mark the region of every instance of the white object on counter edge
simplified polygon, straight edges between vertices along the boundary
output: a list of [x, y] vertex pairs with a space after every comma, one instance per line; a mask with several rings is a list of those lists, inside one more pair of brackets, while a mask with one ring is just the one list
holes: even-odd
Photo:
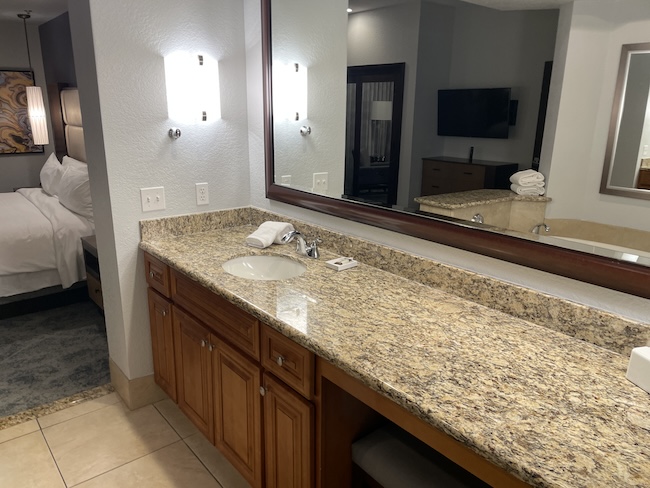
[[650, 346], [636, 347], [632, 350], [628, 367], [626, 378], [650, 394]]

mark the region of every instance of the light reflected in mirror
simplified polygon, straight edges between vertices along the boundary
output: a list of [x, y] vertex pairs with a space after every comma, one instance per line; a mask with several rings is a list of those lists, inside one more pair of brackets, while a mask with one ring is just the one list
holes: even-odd
[[602, 193], [650, 200], [650, 42], [640, 44], [629, 44], [622, 47], [621, 59], [612, 113], [601, 188]]
[[[288, 139], [279, 134], [281, 127], [271, 116], [270, 90], [265, 101], [273, 131], [267, 131], [267, 194], [270, 199], [286, 202], [476, 252], [644, 296], [648, 293], [630, 281], [648, 281], [647, 271], [637, 269], [644, 260], [631, 258], [634, 253], [616, 252], [617, 241], [601, 248], [591, 234], [620, 236], [616, 224], [630, 225], [637, 241], [648, 243], [648, 225], [636, 225], [643, 210], [615, 200], [610, 210], [602, 211], [611, 201], [598, 199], [598, 188], [587, 184], [592, 172], [602, 173], [602, 155], [596, 167], [584, 157], [598, 132], [592, 126], [607, 86], [603, 60], [610, 45], [625, 39], [632, 30], [644, 30], [632, 24], [650, 16], [641, 4], [627, 12], [613, 11], [610, 5], [579, 2], [562, 11], [550, 9], [543, 11], [547, 22], [534, 21], [511, 32], [492, 25], [487, 20], [503, 15], [533, 20], [541, 12], [521, 11], [505, 12], [451, 0], [443, 2], [413, 1], [386, 8], [426, 14], [436, 9], [437, 14], [476, 9], [480, 14], [463, 21], [439, 15], [437, 27], [421, 29], [419, 16], [416, 29], [392, 29], [381, 23], [379, 14], [372, 10], [345, 17], [338, 14], [346, 2], [322, 2], [301, 13], [301, 20], [296, 20], [296, 10], [304, 9], [297, 0], [264, 0], [269, 23], [267, 59], [274, 62], [304, 61], [309, 69], [309, 126], [313, 128], [312, 137]], [[467, 163], [471, 153], [475, 161], [515, 164], [518, 169], [537, 168], [546, 176], [549, 190], [554, 190], [542, 221], [550, 223], [551, 233], [564, 232], [569, 239], [548, 236], [547, 232], [516, 231], [491, 224], [486, 214], [482, 225], [471, 221], [476, 213], [465, 217], [422, 214], [415, 199], [421, 196], [423, 160], [439, 157], [455, 158]], [[397, 200], [390, 211], [383, 204], [353, 201], [346, 183], [345, 151], [346, 103], [345, 79], [348, 67], [386, 64], [405, 61], [405, 85]], [[519, 102], [516, 120], [509, 128], [508, 139], [437, 136], [437, 90], [449, 88], [511, 88], [513, 99]], [[444, 63], [435, 63], [425, 71], [415, 58], [404, 57], [405, 45], [412, 41], [426, 43]], [[580, 50], [591, 31], [591, 19], [611, 19], [611, 37], [605, 28], [598, 49]], [[541, 123], [543, 141], [539, 140], [544, 71], [557, 55], [549, 90], [549, 116], [546, 124]], [[360, 29], [356, 35], [352, 28], [354, 16], [372, 18], [376, 32]], [[462, 45], [463, 54], [456, 60], [443, 48], [445, 35]], [[485, 55], [486, 39], [500, 43], [501, 61]], [[329, 173], [328, 189], [315, 190], [315, 173]], [[578, 152], [571, 147], [574, 129], [583, 140]], [[309, 30], [308, 43], [294, 41], [301, 36], [292, 30], [297, 25], [303, 34]], [[532, 51], [526, 51], [520, 37], [530, 34]], [[583, 253], [607, 256], [615, 260], [587, 259]], [[516, 78], [524, 73], [534, 78], [528, 85]], [[580, 117], [594, 134], [581, 133]], [[456, 35], [452, 27], [463, 23], [466, 30]], [[475, 36], [483, 40], [481, 47], [469, 44]], [[505, 59], [515, 60], [514, 67], [505, 67]], [[571, 179], [584, 171], [585, 181]], [[599, 71], [600, 78], [592, 83], [593, 71]], [[541, 49], [536, 42], [543, 39], [547, 41]], [[268, 69], [267, 90], [272, 85]], [[389, 53], [388, 45], [401, 53]], [[526, 4], [512, 0], [507, 5]], [[527, 65], [534, 59], [537, 69]], [[317, 163], [313, 155], [323, 156]], [[569, 78], [573, 85], [563, 86]]]

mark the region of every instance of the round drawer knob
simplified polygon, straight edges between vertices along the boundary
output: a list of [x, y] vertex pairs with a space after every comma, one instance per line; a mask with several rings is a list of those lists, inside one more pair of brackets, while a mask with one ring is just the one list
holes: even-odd
[[260, 386], [259, 391], [261, 396], [265, 396], [266, 392], [266, 389], [262, 386]]
[[285, 361], [285, 360], [282, 356], [278, 356], [276, 360], [276, 363], [281, 367], [282, 367]]
[[152, 278], [154, 278], [154, 272], [152, 271], [149, 272], [149, 277]]

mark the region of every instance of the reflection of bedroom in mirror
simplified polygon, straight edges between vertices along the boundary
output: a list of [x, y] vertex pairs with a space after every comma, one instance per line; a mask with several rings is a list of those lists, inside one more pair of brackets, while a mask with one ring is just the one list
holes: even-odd
[[[332, 75], [326, 91], [310, 90], [310, 103], [327, 100], [327, 118], [336, 123], [323, 125], [318, 130], [338, 129], [345, 116], [345, 104], [335, 105], [337, 99], [345, 98], [345, 87], [337, 85], [340, 74], [349, 67], [406, 61], [405, 85], [397, 201], [392, 210], [365, 202], [354, 202], [329, 192], [327, 200], [308, 191], [283, 188], [274, 183], [286, 167], [288, 146], [273, 133], [267, 159], [270, 163], [267, 195], [271, 198], [497, 257], [572, 276], [572, 259], [563, 260], [542, 250], [572, 250], [616, 260], [616, 264], [633, 259], [636, 265], [650, 263], [647, 253], [647, 204], [600, 195], [596, 179], [600, 181], [605, 143], [611, 100], [621, 44], [646, 40], [650, 9], [646, 2], [629, 2], [617, 7], [607, 2], [567, 2], [558, 9], [546, 3], [542, 9], [531, 8], [527, 1], [511, 0], [508, 11], [456, 0], [411, 2], [377, 6], [351, 0], [347, 23], [335, 5], [319, 4], [318, 25], [300, 23], [301, 30], [320, 29], [327, 21], [328, 43], [319, 51]], [[547, 203], [543, 219], [550, 232], [533, 232], [541, 221], [520, 232], [490, 224], [489, 218], [480, 226], [468, 220], [455, 221], [438, 213], [425, 215], [418, 211], [416, 199], [422, 195], [424, 167], [433, 156], [456, 157], [467, 163], [471, 153], [474, 163], [469, 178], [482, 179], [474, 173], [480, 160], [516, 164], [519, 170], [533, 167], [544, 175]], [[507, 139], [441, 136], [436, 132], [437, 96], [440, 89], [511, 87], [511, 98], [518, 101], [516, 124], [509, 127]], [[294, 0], [267, 0], [274, 5], [269, 37], [275, 61], [277, 40], [284, 41], [297, 23], [284, 15], [301, 3]], [[601, 272], [610, 262], [599, 261], [585, 268], [584, 279], [627, 289], [628, 280], [617, 272]], [[336, 174], [335, 156], [338, 152], [341, 168], [345, 164], [344, 145], [335, 137], [328, 140], [330, 174]], [[602, 31], [594, 33], [591, 23], [605, 21]], [[299, 48], [305, 44], [282, 44], [282, 49]], [[316, 69], [322, 62], [314, 56], [310, 65]], [[394, 21], [402, 21], [401, 27], [390, 27]], [[341, 38], [346, 40], [345, 53], [340, 46]], [[547, 98], [548, 111], [542, 111]]]

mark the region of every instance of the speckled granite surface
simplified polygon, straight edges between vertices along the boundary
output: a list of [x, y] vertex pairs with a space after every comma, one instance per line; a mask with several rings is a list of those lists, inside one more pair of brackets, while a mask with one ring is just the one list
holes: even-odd
[[62, 410], [76, 404], [104, 396], [114, 391], [113, 387], [109, 384], [98, 387], [43, 405], [6, 417], [0, 418], [0, 430], [34, 419]]
[[650, 322], [640, 323], [603, 311], [502, 281], [377, 244], [255, 208], [247, 207], [222, 211], [142, 221], [141, 226], [142, 241], [153, 241], [179, 235], [205, 232], [210, 230], [242, 225], [258, 225], [267, 220], [287, 220], [309, 237], [318, 236], [323, 239], [323, 247], [341, 256], [354, 256], [357, 260], [366, 264], [498, 310], [589, 342], [628, 356], [632, 348], [650, 344]]
[[415, 198], [414, 201], [421, 204], [436, 207], [448, 209], [456, 209], [501, 202], [516, 201], [541, 202], [547, 202], [552, 200], [548, 197], [540, 196], [519, 195], [510, 190], [494, 189], [482, 189], [436, 195], [423, 196]]
[[[149, 233], [140, 247], [183, 272], [388, 397], [498, 465], [533, 485], [554, 487], [647, 486], [650, 482], [650, 395], [626, 380], [627, 357], [423, 284], [371, 266], [369, 260], [397, 267], [400, 253], [367, 243], [363, 253], [355, 242], [355, 256], [364, 264], [340, 273], [326, 268], [324, 261], [347, 252], [325, 246], [321, 260], [300, 259], [309, 268], [303, 276], [279, 282], [255, 282], [226, 274], [219, 265], [232, 257], [249, 254], [286, 254], [297, 258], [293, 246], [276, 246], [262, 251], [243, 246], [245, 236], [253, 230], [259, 219], [270, 217], [265, 212], [242, 209], [241, 220], [250, 220], [254, 225], [172, 237]], [[311, 236], [317, 230], [306, 225], [299, 228]], [[458, 278], [451, 272], [448, 277], [436, 277], [439, 282]], [[337, 248], [351, 244], [336, 242]]]

